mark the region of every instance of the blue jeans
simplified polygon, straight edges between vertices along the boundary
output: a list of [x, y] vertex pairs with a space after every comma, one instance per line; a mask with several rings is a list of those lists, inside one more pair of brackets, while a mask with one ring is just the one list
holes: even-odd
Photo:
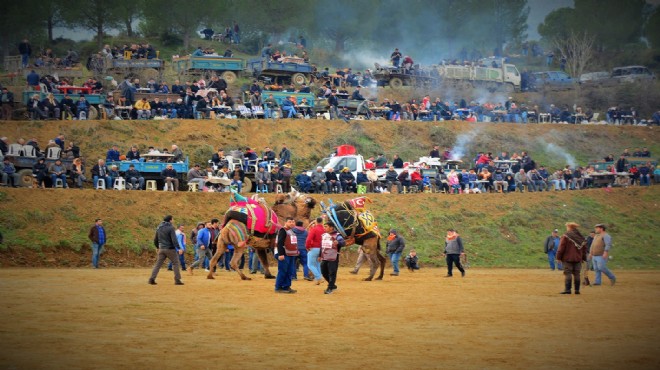
[[290, 106], [282, 106], [282, 111], [287, 113], [287, 118], [291, 118], [295, 116], [297, 113], [294, 107]]
[[[298, 257], [300, 261], [300, 263], [303, 267], [303, 270], [304, 278], [308, 277], [309, 272], [308, 263], [308, 253], [306, 249], [299, 249], [299, 255]], [[297, 279], [297, 269], [294, 268], [294, 273], [292, 277], [293, 277]], [[295, 267], [295, 262], [294, 265]]]
[[248, 264], [250, 268], [250, 272], [252, 272], [261, 271], [262, 269], [257, 253], [254, 249], [250, 248], [249, 253]]
[[390, 258], [393, 268], [393, 272], [397, 274], [399, 273], [399, 261], [401, 257], [401, 253], [392, 253], [390, 254]]
[[[225, 270], [229, 271], [231, 270], [230, 263], [233, 257], [234, 253], [234, 249], [229, 249], [225, 251], [224, 266]], [[242, 255], [240, 261], [239, 259], [239, 264], [238, 268], [243, 270], [245, 260], [244, 259], [244, 255]]]
[[549, 265], [551, 270], [555, 271], [555, 260], [557, 263], [557, 270], [563, 270], [563, 267], [561, 261], [556, 261], [556, 250], [552, 249], [554, 250], [547, 252]]
[[232, 180], [231, 185], [236, 185], [237, 187], [237, 191], [240, 193], [242, 189], [242, 182], [239, 180]]
[[22, 65], [24, 69], [25, 68], [28, 66], [29, 60], [29, 54], [21, 54]]
[[612, 282], [616, 279], [615, 275], [606, 267], [607, 261], [603, 256], [593, 256], [592, 260], [593, 266], [595, 273], [595, 278], [594, 285], [601, 285], [601, 277], [602, 277], [601, 273], [604, 273]]
[[52, 187], [54, 188], [56, 183], [56, 179], [59, 178], [62, 180], [63, 184], [63, 188], [67, 188], [68, 186], [66, 180], [66, 175], [64, 174], [59, 175], [53, 174], [51, 175]]
[[284, 256], [284, 260], [278, 260], [278, 271], [275, 283], [275, 289], [290, 289], [292, 280], [291, 278], [295, 273], [295, 266], [296, 256]]
[[320, 266], [320, 262], [318, 260], [320, 253], [320, 248], [311, 248], [307, 254], [307, 266], [314, 276], [315, 280], [320, 280], [322, 277]]
[[102, 177], [100, 177], [95, 175], [94, 177], [93, 175], [93, 185], [95, 190], [97, 186], [97, 181], [100, 179], [104, 179], [105, 183], [105, 187], [107, 191], [107, 189], [112, 189], [113, 185], [112, 180], [112, 178], [108, 176]]
[[92, 245], [92, 263], [94, 267], [94, 268], [98, 268], [98, 264], [101, 251], [103, 244], [98, 244], [93, 242]]

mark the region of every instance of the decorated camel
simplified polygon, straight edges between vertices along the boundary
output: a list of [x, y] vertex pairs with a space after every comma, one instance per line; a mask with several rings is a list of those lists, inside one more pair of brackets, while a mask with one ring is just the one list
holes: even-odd
[[279, 218], [285, 220], [288, 216], [296, 220], [302, 220], [306, 228], [309, 224], [311, 219], [311, 213], [316, 205], [316, 200], [307, 194], [301, 193], [292, 187], [292, 189], [289, 193], [283, 194], [278, 194], [276, 198], [275, 203], [272, 208]]
[[331, 203], [327, 207], [321, 202], [322, 208], [327, 217], [328, 221], [335, 225], [336, 230], [343, 236], [346, 241], [346, 246], [354, 244], [361, 245], [364, 253], [370, 262], [370, 275], [363, 280], [370, 281], [373, 279], [379, 264], [380, 266], [380, 273], [376, 280], [382, 280], [384, 272], [386, 258], [380, 254], [380, 240], [381, 236], [378, 230], [377, 224], [372, 213], [366, 209], [366, 203], [370, 202], [369, 198], [365, 197], [360, 197], [336, 204]]
[[[217, 242], [218, 247], [216, 252], [213, 256], [210, 265], [215, 266], [220, 258], [225, 252], [229, 244], [234, 245], [234, 253], [230, 265], [231, 269], [238, 272], [242, 280], [251, 280], [237, 266], [248, 245], [255, 249], [259, 259], [264, 269], [265, 278], [270, 279], [274, 278], [269, 269], [266, 248], [275, 248], [275, 238], [281, 226], [278, 222], [278, 216], [271, 208], [267, 206], [264, 200], [255, 196], [248, 199], [233, 191], [230, 200], [230, 207], [225, 214], [221, 230]], [[214, 279], [212, 269], [207, 276], [208, 279]]]

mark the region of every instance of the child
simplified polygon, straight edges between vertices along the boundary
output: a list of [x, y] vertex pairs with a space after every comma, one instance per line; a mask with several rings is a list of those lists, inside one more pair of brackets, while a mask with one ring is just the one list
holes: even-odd
[[330, 294], [337, 289], [336, 283], [336, 277], [339, 264], [339, 253], [345, 242], [341, 235], [338, 234], [333, 224], [325, 222], [324, 229], [325, 233], [322, 235], [321, 252], [320, 256], [318, 258], [321, 263], [321, 271], [323, 276], [328, 283], [327, 289], [323, 292], [326, 294]]
[[416, 270], [420, 268], [418, 265], [418, 258], [415, 250], [413, 249], [412, 249], [409, 254], [409, 255], [405, 257], [405, 263], [409, 271], [414, 272], [414, 270]]

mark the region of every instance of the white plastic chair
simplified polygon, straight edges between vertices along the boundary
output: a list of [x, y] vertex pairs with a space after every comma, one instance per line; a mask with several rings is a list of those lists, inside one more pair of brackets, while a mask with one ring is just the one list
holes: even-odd
[[125, 190], [126, 188], [126, 183], [124, 178], [119, 177], [114, 179], [113, 189], [116, 190]]
[[47, 156], [46, 154], [47, 159], [59, 159], [61, 155], [61, 148], [59, 147], [50, 147], [48, 148], [47, 149]]
[[8, 152], [5, 154], [8, 156], [21, 156], [23, 151], [23, 147], [21, 144], [15, 143], [14, 144], [10, 144], [8, 148]]
[[36, 158], [36, 149], [31, 145], [23, 145], [22, 150], [23, 150], [23, 154], [25, 157]]
[[249, 109], [244, 105], [238, 105], [237, 108], [241, 117], [246, 118], [251, 118], [252, 116], [252, 111]]
[[101, 189], [105, 190], [106, 188], [106, 186], [105, 179], [99, 178], [96, 183], [96, 188], [97, 190]]

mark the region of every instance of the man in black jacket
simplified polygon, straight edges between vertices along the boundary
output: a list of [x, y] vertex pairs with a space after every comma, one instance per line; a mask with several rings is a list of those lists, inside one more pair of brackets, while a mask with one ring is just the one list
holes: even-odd
[[166, 258], [172, 262], [174, 273], [175, 285], [183, 285], [181, 279], [179, 259], [177, 253], [182, 254], [183, 250], [179, 244], [176, 236], [175, 229], [172, 224], [173, 217], [171, 215], [167, 215], [160, 224], [157, 229], [154, 238], [154, 244], [158, 251], [158, 256], [150, 277], [148, 283], [155, 286], [157, 284], [155, 280]]

